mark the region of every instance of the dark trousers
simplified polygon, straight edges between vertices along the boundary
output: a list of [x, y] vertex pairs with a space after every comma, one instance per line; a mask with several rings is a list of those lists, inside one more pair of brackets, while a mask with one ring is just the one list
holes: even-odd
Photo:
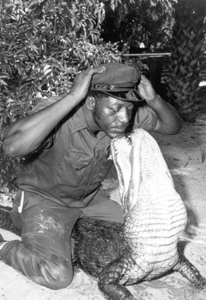
[[22, 241], [15, 240], [11, 241], [4, 245], [0, 252], [0, 256], [3, 261], [35, 282], [52, 289], [59, 289], [64, 288], [70, 284], [73, 278], [73, 268], [71, 260], [71, 251], [70, 238], [73, 227], [78, 218], [86, 216], [112, 221], [123, 222], [123, 215], [121, 207], [116, 203], [107, 199], [100, 192], [96, 197], [86, 208], [69, 208], [46, 199], [36, 193], [24, 192], [25, 203], [21, 203], [22, 193], [19, 191], [16, 198], [12, 212], [12, 217], [17, 226], [22, 229]]

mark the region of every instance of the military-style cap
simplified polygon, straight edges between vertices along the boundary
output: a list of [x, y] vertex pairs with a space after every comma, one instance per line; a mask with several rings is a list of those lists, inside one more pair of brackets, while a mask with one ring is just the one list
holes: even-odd
[[131, 101], [135, 101], [133, 102], [144, 100], [139, 94], [137, 87], [138, 83], [140, 82], [141, 74], [139, 70], [131, 66], [124, 64], [113, 62], [114, 63], [109, 63], [102, 65], [107, 69], [101, 74], [94, 74], [91, 83], [90, 89], [94, 91], [100, 91], [105, 94], [112, 97], [122, 100]]

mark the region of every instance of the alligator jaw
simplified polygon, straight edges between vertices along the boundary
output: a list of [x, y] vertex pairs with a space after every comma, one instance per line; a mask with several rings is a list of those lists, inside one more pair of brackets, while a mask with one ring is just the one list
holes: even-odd
[[111, 150], [113, 159], [117, 172], [119, 184], [119, 188], [120, 196], [122, 203], [123, 206], [129, 190], [130, 181], [131, 175], [131, 160], [132, 144], [130, 136], [125, 137], [113, 139], [111, 143]]

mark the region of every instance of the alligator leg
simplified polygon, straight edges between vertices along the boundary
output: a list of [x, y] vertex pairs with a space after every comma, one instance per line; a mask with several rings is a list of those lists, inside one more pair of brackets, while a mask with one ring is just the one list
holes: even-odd
[[128, 269], [129, 265], [129, 260], [128, 258], [126, 259], [122, 258], [114, 261], [108, 264], [101, 273], [99, 277], [98, 285], [100, 290], [108, 300], [135, 300], [135, 299], [131, 293], [124, 285], [120, 284], [120, 281]]
[[197, 288], [202, 289], [205, 287], [206, 287], [206, 279], [202, 277], [200, 273], [192, 263], [190, 263], [188, 259], [182, 254], [180, 254], [179, 260], [172, 270], [177, 271], [180, 273], [197, 287]]

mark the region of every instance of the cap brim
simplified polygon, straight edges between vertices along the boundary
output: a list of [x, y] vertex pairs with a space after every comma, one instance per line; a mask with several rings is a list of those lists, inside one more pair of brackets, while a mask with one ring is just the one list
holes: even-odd
[[134, 90], [119, 91], [114, 91], [110, 92], [103, 90], [98, 90], [101, 92], [106, 95], [119, 100], [124, 101], [135, 102], [144, 101], [144, 97], [143, 99], [142, 97], [136, 89], [132, 89]]

